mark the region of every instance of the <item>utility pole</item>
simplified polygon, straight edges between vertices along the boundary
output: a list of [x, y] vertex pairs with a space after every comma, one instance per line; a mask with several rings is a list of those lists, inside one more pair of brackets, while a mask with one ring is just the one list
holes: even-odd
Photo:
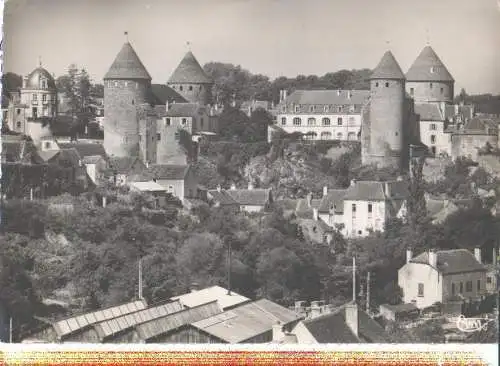
[[138, 292], [138, 296], [141, 301], [143, 299], [142, 286], [142, 259], [140, 259], [139, 262], [139, 277]]
[[14, 318], [10, 317], [9, 326], [9, 343], [13, 343], [13, 319]]
[[370, 273], [368, 270], [367, 275], [367, 282], [366, 287], [367, 285], [366, 294], [367, 294], [366, 301], [366, 311], [370, 316]]
[[354, 304], [356, 301], [356, 267], [355, 258], [353, 255], [353, 263], [352, 270], [353, 282], [352, 295], [353, 297], [352, 300]]
[[232, 256], [231, 249], [231, 240], [228, 240], [228, 270], [227, 274], [228, 278], [228, 290], [227, 294], [230, 295], [231, 295], [231, 254]]

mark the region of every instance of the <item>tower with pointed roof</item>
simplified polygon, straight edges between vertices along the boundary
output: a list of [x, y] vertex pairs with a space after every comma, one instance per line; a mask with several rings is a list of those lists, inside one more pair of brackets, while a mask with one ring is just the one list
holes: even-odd
[[404, 126], [405, 114], [405, 77], [399, 65], [391, 52], [387, 51], [373, 72], [370, 78], [370, 98], [363, 115], [362, 134], [362, 164], [375, 164], [381, 167], [402, 167], [402, 156], [405, 149], [405, 130]]
[[214, 82], [209, 78], [196, 59], [192, 52], [188, 51], [169, 79], [167, 85], [176, 91], [190, 102], [205, 105], [212, 103], [212, 95], [211, 90]]
[[417, 102], [423, 103], [432, 102], [437, 102], [452, 103], [454, 95], [454, 79], [441, 60], [437, 55], [431, 46], [427, 45], [421, 52], [409, 69], [406, 75], [406, 89], [409, 95]]
[[104, 145], [106, 152], [109, 156], [122, 157], [135, 157], [140, 156], [140, 142], [138, 110], [139, 106], [150, 103], [151, 95], [151, 77], [130, 43], [127, 39], [104, 77]]

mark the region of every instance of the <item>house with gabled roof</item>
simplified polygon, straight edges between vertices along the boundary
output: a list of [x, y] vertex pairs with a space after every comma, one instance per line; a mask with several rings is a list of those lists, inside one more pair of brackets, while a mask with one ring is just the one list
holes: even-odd
[[301, 344], [345, 343], [390, 343], [390, 338], [384, 328], [373, 319], [355, 303], [349, 303], [328, 313], [309, 319], [303, 320], [296, 325], [290, 333], [295, 336], [296, 343]]
[[498, 127], [500, 123], [500, 120], [486, 117], [474, 117], [458, 128], [451, 132], [451, 155], [453, 159], [460, 157], [468, 157], [475, 161], [477, 161], [480, 151], [488, 145], [492, 148], [498, 148]]
[[238, 203], [240, 210], [250, 213], [260, 212], [264, 210], [267, 206], [273, 202], [272, 191], [271, 189], [264, 189], [254, 188], [250, 182], [247, 189], [237, 189], [235, 185], [233, 184], [230, 189], [225, 191], [232, 199]]
[[471, 300], [476, 300], [486, 293], [486, 280], [487, 268], [482, 262], [480, 248], [476, 248], [473, 253], [466, 249], [458, 249], [434, 251], [430, 250], [422, 253], [414, 258], [411, 249], [407, 250], [407, 260], [405, 265], [398, 270], [398, 284], [403, 291], [403, 302], [415, 304], [419, 308], [425, 308], [438, 302], [445, 303], [454, 299]]
[[121, 186], [128, 184], [128, 183], [140, 180], [147, 169], [146, 165], [137, 157], [110, 157], [108, 160], [108, 167], [107, 171], [109, 180], [116, 185]]
[[229, 195], [226, 190], [223, 190], [220, 185], [214, 190], [207, 190], [207, 200], [215, 207], [225, 208], [230, 209], [235, 211], [239, 211], [240, 207], [238, 202]]
[[352, 181], [343, 198], [344, 206], [343, 218], [344, 228], [343, 233], [348, 237], [360, 237], [368, 235], [372, 231], [384, 231], [386, 223], [389, 219], [398, 217], [404, 219], [406, 210], [406, 201], [409, 195], [408, 183], [402, 180], [396, 180], [394, 181]]
[[318, 218], [332, 228], [339, 228], [343, 227], [344, 223], [344, 198], [347, 192], [347, 189], [328, 189], [328, 187], [324, 187], [323, 196], [319, 204], [318, 209]]
[[163, 187], [166, 191], [179, 199], [183, 202], [187, 199], [197, 197], [198, 187], [198, 181], [195, 173], [191, 166], [192, 165], [180, 165], [158, 164], [154, 164], [149, 166], [145, 175], [151, 180]]

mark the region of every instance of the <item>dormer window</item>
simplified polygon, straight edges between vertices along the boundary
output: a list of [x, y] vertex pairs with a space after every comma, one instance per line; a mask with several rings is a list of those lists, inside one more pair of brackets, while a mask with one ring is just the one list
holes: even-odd
[[295, 113], [299, 113], [300, 111], [300, 107], [301, 106], [297, 105], [295, 107]]
[[314, 106], [310, 106], [309, 111], [312, 113], [314, 113], [315, 107]]
[[431, 73], [435, 73], [435, 68], [433, 65], [430, 70]]
[[47, 88], [47, 84], [46, 80], [42, 80], [42, 87], [43, 89]]
[[183, 126], [186, 125], [187, 121], [187, 119], [186, 118], [182, 118], [182, 122], [181, 122]]
[[338, 112], [341, 112], [342, 111], [342, 107], [340, 106], [338, 106], [337, 109]]
[[329, 112], [329, 106], [324, 106], [324, 112], [327, 113]]
[[193, 90], [193, 86], [190, 85], [189, 87], [189, 91], [192, 91]]
[[430, 83], [430, 87], [432, 90], [433, 86], [433, 83]]

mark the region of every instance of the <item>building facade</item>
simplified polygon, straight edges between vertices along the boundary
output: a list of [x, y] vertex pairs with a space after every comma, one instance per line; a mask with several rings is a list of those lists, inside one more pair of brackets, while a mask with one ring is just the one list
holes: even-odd
[[288, 133], [302, 133], [306, 139], [317, 140], [338, 140], [359, 141], [361, 134], [361, 111], [369, 95], [369, 91], [361, 90], [297, 90], [287, 97], [286, 93], [282, 93], [283, 99], [276, 108], [277, 119], [276, 117], [275, 125]]

